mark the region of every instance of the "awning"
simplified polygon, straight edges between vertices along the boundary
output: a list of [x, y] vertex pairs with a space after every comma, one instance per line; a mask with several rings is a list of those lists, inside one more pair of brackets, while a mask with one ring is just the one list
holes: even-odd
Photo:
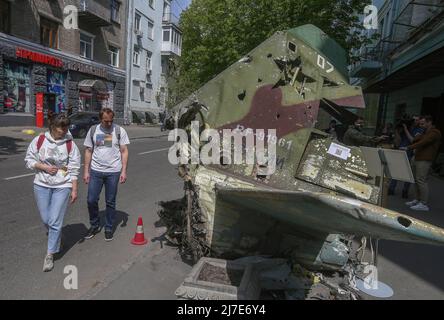
[[366, 93], [385, 93], [398, 90], [444, 74], [444, 46], [430, 54], [412, 63], [390, 75], [386, 78], [367, 87], [364, 91]]
[[80, 81], [78, 85], [79, 89], [85, 92], [90, 92], [93, 90], [106, 94], [107, 93], [107, 89], [106, 85], [103, 81], [99, 80], [87, 79], [88, 80], [84, 80]]

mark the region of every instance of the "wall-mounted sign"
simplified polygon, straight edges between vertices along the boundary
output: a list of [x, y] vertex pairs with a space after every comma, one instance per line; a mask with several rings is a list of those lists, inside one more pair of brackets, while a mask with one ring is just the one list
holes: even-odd
[[107, 70], [104, 68], [97, 67], [90, 65], [85, 64], [78, 62], [68, 62], [67, 65], [67, 69], [79, 72], [93, 75], [98, 76], [103, 78], [107, 78]]
[[36, 126], [40, 128], [42, 128], [44, 124], [43, 105], [43, 93], [36, 93]]
[[56, 67], [61, 67], [63, 66], [63, 62], [61, 59], [51, 56], [31, 51], [21, 48], [16, 48], [16, 56], [17, 58], [21, 58], [33, 61], [39, 63], [50, 65]]

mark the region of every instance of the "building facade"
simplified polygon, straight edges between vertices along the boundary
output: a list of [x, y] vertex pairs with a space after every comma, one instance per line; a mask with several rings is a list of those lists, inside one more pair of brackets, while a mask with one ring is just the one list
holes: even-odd
[[166, 76], [168, 68], [168, 60], [172, 55], [181, 56], [182, 34], [178, 25], [179, 19], [172, 13], [170, 0], [129, 0], [128, 33], [127, 62], [127, 74], [131, 76], [127, 77], [127, 97], [126, 104], [128, 115], [135, 122], [142, 120], [149, 122], [153, 116], [157, 118], [158, 114], [165, 108], [167, 88]]
[[444, 0], [438, 0], [377, 0], [373, 4], [378, 8], [378, 30], [369, 30], [367, 35], [377, 32], [382, 36], [371, 45], [361, 49], [362, 62], [351, 66], [351, 75], [354, 79], [354, 83], [363, 87], [367, 104], [366, 118], [376, 127], [380, 128], [386, 123], [395, 123], [400, 120], [403, 115], [430, 114], [436, 119], [436, 125], [444, 133]]
[[[111, 107], [115, 112], [117, 122], [123, 122], [125, 115], [126, 49], [127, 2], [119, 0], [0, 0], [0, 125], [35, 125], [36, 93], [43, 93], [45, 114], [49, 109], [57, 113], [65, 111], [70, 104], [74, 111], [97, 111], [104, 107]], [[71, 6], [78, 10], [78, 29], [68, 18], [73, 11]], [[67, 29], [64, 23], [71, 22]]]

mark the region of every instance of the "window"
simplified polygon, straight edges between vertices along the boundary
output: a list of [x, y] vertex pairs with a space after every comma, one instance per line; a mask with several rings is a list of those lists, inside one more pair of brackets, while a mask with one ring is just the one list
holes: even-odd
[[41, 44], [47, 47], [53, 48], [56, 49], [58, 48], [58, 23], [49, 20], [41, 17], [40, 20], [40, 34]]
[[121, 5], [119, 1], [117, 0], [111, 0], [111, 17], [112, 21], [119, 23], [120, 23], [120, 5]]
[[163, 41], [165, 42], [169, 42], [170, 40], [170, 30], [164, 30], [163, 33]]
[[0, 95], [3, 95], [4, 107], [4, 111], [21, 112], [31, 112], [30, 93], [31, 84], [30, 69], [28, 65], [4, 61], [4, 90], [0, 91]]
[[380, 23], [379, 30], [382, 36], [384, 36], [384, 35], [385, 19], [383, 19], [385, 18], [381, 19]]
[[146, 53], [146, 70], [148, 71], [152, 69], [151, 59], [152, 57], [152, 53], [148, 51]]
[[154, 0], [149, 0], [149, 5], [153, 10], [154, 8]]
[[154, 26], [153, 22], [149, 20], [148, 23], [148, 38], [150, 39], [154, 39]]
[[110, 64], [115, 67], [119, 67], [119, 48], [115, 47], [110, 45], [109, 48], [110, 60]]
[[152, 84], [146, 84], [146, 89], [144, 91], [144, 96], [145, 102], [151, 102], [152, 98], [152, 94], [153, 90]]
[[170, 5], [166, 2], [164, 2], [163, 15], [163, 21], [169, 21], [171, 13], [171, 9]]
[[0, 32], [9, 33], [10, 29], [10, 5], [8, 1], [2, 1], [0, 0]]
[[94, 43], [93, 37], [81, 32], [80, 35], [80, 56], [89, 59], [93, 60], [93, 41]]
[[166, 59], [165, 60], [163, 56], [162, 55], [161, 66], [161, 71], [163, 75], [166, 75], [168, 71], [168, 63]]
[[141, 16], [138, 14], [136, 14], [135, 17], [135, 24], [134, 29], [138, 31], [139, 29], [140, 31], [141, 25]]
[[139, 49], [135, 48], [134, 47], [133, 58], [133, 64], [137, 66], [140, 66], [140, 53]]
[[131, 95], [131, 99], [134, 100], [138, 101], [140, 96], [140, 88], [139, 81], [133, 80], [132, 91]]

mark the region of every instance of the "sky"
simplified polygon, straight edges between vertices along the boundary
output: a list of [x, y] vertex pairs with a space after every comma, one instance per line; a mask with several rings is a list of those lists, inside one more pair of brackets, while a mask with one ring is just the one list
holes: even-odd
[[178, 18], [182, 10], [187, 8], [191, 2], [191, 0], [172, 0], [172, 11]]

